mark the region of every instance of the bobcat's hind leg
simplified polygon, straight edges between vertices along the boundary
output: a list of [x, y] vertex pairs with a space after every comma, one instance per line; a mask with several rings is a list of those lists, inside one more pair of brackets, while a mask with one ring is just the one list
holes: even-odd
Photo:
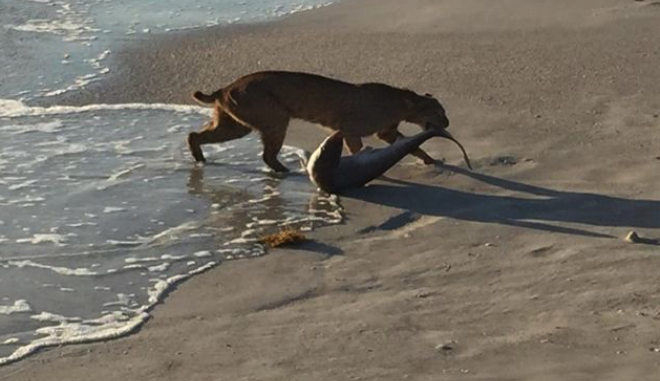
[[249, 134], [252, 130], [234, 121], [229, 115], [223, 114], [218, 117], [217, 125], [213, 121], [206, 124], [203, 130], [199, 132], [192, 132], [188, 135], [187, 142], [192, 155], [197, 162], [204, 162], [206, 161], [201, 148], [203, 144], [221, 143], [241, 138]]

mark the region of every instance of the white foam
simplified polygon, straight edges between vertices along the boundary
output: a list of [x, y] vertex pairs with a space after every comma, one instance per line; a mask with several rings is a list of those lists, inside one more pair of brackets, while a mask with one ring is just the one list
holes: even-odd
[[188, 258], [188, 256], [183, 255], [175, 256], [177, 255], [165, 254], [161, 256], [161, 259], [167, 260], [176, 261]]
[[24, 196], [26, 197], [21, 197], [3, 202], [0, 202], [0, 206], [18, 205], [25, 204], [30, 204], [39, 203], [45, 201], [45, 198], [37, 196]]
[[112, 182], [116, 181], [120, 178], [125, 176], [138, 169], [142, 168], [146, 166], [144, 163], [140, 163], [121, 170], [115, 173], [108, 177], [107, 181]]
[[16, 313], [22, 313], [31, 312], [32, 310], [31, 306], [24, 299], [20, 299], [15, 301], [13, 305], [4, 306], [0, 304], [0, 314], [4, 315], [8, 315]]
[[193, 253], [193, 256], [198, 258], [211, 257], [212, 255], [213, 254], [209, 251], [205, 250], [204, 251], [200, 251]]
[[202, 238], [211, 237], [214, 235], [211, 233], [194, 233], [189, 235], [190, 238]]
[[[54, 121], [38, 123], [33, 123], [26, 125], [7, 125], [0, 127], [0, 130], [9, 132], [13, 132], [16, 136], [17, 135], [34, 132], [54, 133], [60, 131], [63, 126], [62, 121], [58, 120], [54, 120]], [[3, 111], [0, 109], [0, 113]]]
[[121, 207], [106, 206], [103, 211], [105, 213], [114, 213], [126, 211], [126, 209]]
[[90, 39], [94, 37], [84, 37], [84, 33], [89, 33], [98, 31], [98, 29], [92, 28], [81, 23], [76, 22], [72, 20], [58, 20], [36, 19], [32, 19], [21, 25], [11, 25], [5, 26], [9, 29], [25, 32], [44, 33], [66, 36], [63, 40], [68, 41]]
[[127, 241], [113, 240], [110, 239], [105, 242], [111, 245], [123, 247], [121, 246], [137, 246], [141, 245], [145, 243], [146, 242], [141, 240], [133, 241]]
[[0, 365], [11, 363], [21, 359], [43, 348], [67, 344], [76, 344], [99, 341], [123, 336], [133, 331], [144, 323], [149, 317], [149, 313], [143, 312], [127, 320], [118, 319], [114, 316], [110, 316], [107, 323], [100, 325], [91, 324], [71, 323], [64, 322], [55, 327], [49, 327], [38, 329], [39, 333], [47, 336], [33, 341], [29, 344], [20, 348], [7, 357], [0, 359]]
[[127, 295], [123, 293], [118, 293], [117, 296], [117, 301], [105, 303], [103, 305], [104, 307], [121, 306], [128, 306], [132, 303], [132, 299]]
[[131, 264], [140, 263], [145, 263], [157, 261], [161, 258], [154, 257], [138, 258], [133, 257], [129, 257], [124, 259], [125, 263]]
[[66, 236], [59, 234], [35, 234], [30, 238], [17, 239], [15, 243], [28, 243], [33, 244], [52, 243], [59, 246], [63, 246], [67, 240]]
[[73, 9], [72, 5], [64, 1], [54, 1], [50, 2], [36, 1], [38, 3], [46, 3], [51, 6], [55, 6], [58, 8], [55, 13], [58, 17], [54, 19], [32, 19], [20, 25], [7, 25], [6, 28], [24, 32], [35, 33], [43, 33], [61, 36], [63, 41], [91, 41], [96, 39], [96, 36], [92, 33], [100, 31], [92, 26], [93, 20], [86, 15], [88, 9], [80, 6], [83, 4], [76, 3], [76, 9]]
[[169, 289], [178, 283], [195, 275], [206, 271], [216, 266], [217, 262], [211, 262], [192, 270], [187, 273], [174, 276], [164, 280], [158, 280], [148, 291], [149, 303], [135, 311], [135, 316], [129, 317], [120, 312], [109, 313], [97, 319], [81, 321], [80, 318], [64, 316], [47, 312], [31, 316], [32, 319], [44, 322], [53, 322], [60, 323], [56, 326], [44, 327], [37, 330], [38, 333], [47, 336], [35, 340], [15, 351], [9, 356], [0, 359], [0, 365], [11, 363], [21, 359], [43, 348], [68, 344], [78, 344], [118, 338], [129, 334], [146, 322], [150, 316], [148, 312], [158, 303]]
[[257, 220], [253, 222], [246, 224], [247, 229], [251, 229], [258, 226], [264, 226], [275, 225], [283, 221], [275, 220], [269, 220], [265, 219], [263, 220]]
[[204, 272], [214, 267], [218, 264], [212, 261], [200, 267], [185, 274], [181, 274], [173, 276], [165, 280], [157, 280], [155, 284], [148, 290], [149, 299], [149, 303], [153, 305], [161, 300], [164, 294], [172, 287], [176, 284], [192, 276]]
[[81, 76], [77, 76], [72, 84], [65, 88], [53, 90], [45, 90], [40, 94], [46, 97], [50, 97], [60, 95], [72, 91], [81, 89], [91, 83], [99, 80], [100, 79], [96, 74], [92, 73], [90, 74], [86, 74]]
[[27, 180], [21, 183], [12, 185], [7, 188], [10, 190], [16, 190], [28, 187], [33, 184], [37, 182], [37, 180], [33, 180]]
[[[49, 232], [48, 226], [58, 225], [62, 227], [60, 233], [72, 228], [98, 225], [87, 220], [99, 221], [100, 229], [75, 230], [84, 239], [79, 243], [67, 234], [55, 234], [29, 237], [32, 233], [21, 233], [22, 243], [69, 244], [73, 250], [65, 249], [66, 254], [57, 253], [52, 246], [34, 247], [21, 247], [35, 252], [30, 261], [20, 253], [12, 260], [2, 260], [3, 266], [10, 266], [43, 269], [65, 276], [100, 276], [95, 279], [82, 281], [58, 281], [53, 274], [45, 274], [54, 285], [48, 292], [75, 291], [62, 285], [74, 285], [81, 298], [86, 297], [84, 285], [90, 282], [96, 284], [115, 277], [105, 275], [125, 271], [130, 265], [138, 269], [125, 274], [127, 279], [135, 281], [122, 285], [121, 290], [127, 293], [137, 292], [141, 301], [145, 289], [136, 274], [144, 274], [142, 280], [156, 278], [148, 288], [148, 303], [143, 306], [135, 306], [135, 302], [128, 302], [125, 297], [118, 297], [116, 303], [107, 291], [111, 291], [109, 287], [95, 286], [98, 311], [102, 311], [99, 300], [109, 302], [106, 307], [116, 306], [124, 312], [103, 313], [101, 318], [90, 320], [63, 316], [45, 312], [34, 315], [34, 320], [57, 325], [40, 329], [39, 333], [47, 337], [37, 338], [31, 343], [25, 339], [27, 345], [4, 359], [0, 358], [0, 364], [16, 360], [42, 347], [70, 343], [78, 343], [113, 338], [129, 333], [147, 319], [149, 309], [159, 302], [174, 284], [194, 274], [215, 266], [216, 262], [204, 263], [220, 256], [215, 253], [230, 253], [227, 258], [235, 257], [240, 258], [258, 255], [256, 250], [237, 250], [230, 246], [225, 250], [216, 250], [214, 240], [206, 238], [220, 230], [225, 232], [242, 230], [240, 226], [227, 226], [203, 219], [209, 211], [202, 205], [209, 200], [205, 197], [190, 196], [188, 200], [176, 201], [165, 206], [157, 204], [153, 207], [154, 215], [147, 214], [154, 224], [147, 223], [146, 230], [132, 231], [119, 237], [127, 241], [106, 240], [110, 232], [119, 232], [121, 217], [131, 218], [134, 213], [141, 214], [142, 210], [132, 210], [125, 193], [113, 191], [124, 189], [118, 187], [103, 193], [109, 196], [104, 204], [95, 203], [91, 209], [87, 202], [82, 209], [75, 203], [80, 193], [89, 202], [91, 192], [96, 192], [97, 185], [137, 178], [136, 185], [141, 186], [145, 171], [150, 181], [159, 178], [170, 179], [172, 172], [180, 174], [188, 169], [186, 164], [171, 164], [180, 160], [179, 154], [184, 145], [177, 137], [177, 147], [169, 143], [157, 148], [158, 151], [167, 151], [159, 157], [166, 155], [164, 163], [137, 164], [134, 157], [124, 157], [126, 153], [145, 152], [130, 149], [145, 146], [143, 142], [128, 144], [139, 137], [120, 141], [112, 137], [126, 138], [123, 133], [101, 140], [82, 138], [71, 146], [68, 140], [55, 140], [60, 137], [73, 140], [78, 138], [69, 134], [69, 128], [76, 128], [76, 124], [69, 125], [68, 118], [62, 118], [66, 126], [66, 134], [57, 134], [65, 126], [61, 123], [27, 125], [20, 117], [53, 116], [90, 112], [92, 121], [115, 115], [110, 113], [99, 114], [103, 111], [132, 111], [148, 110], [175, 112], [171, 117], [181, 123], [197, 120], [197, 115], [209, 115], [211, 110], [195, 106], [135, 103], [119, 105], [107, 105], [32, 107], [18, 101], [0, 100], [0, 116], [5, 118], [3, 122], [26, 125], [14, 130], [19, 133], [34, 131], [56, 134], [56, 136], [26, 135], [17, 138], [46, 138], [55, 144], [39, 147], [39, 154], [51, 158], [61, 152], [60, 147], [73, 147], [79, 152], [108, 152], [113, 156], [110, 168], [104, 163], [100, 174], [94, 155], [57, 158], [64, 165], [75, 165], [66, 168], [64, 172], [55, 174], [53, 183], [39, 177], [39, 183], [29, 182], [38, 177], [28, 174], [22, 169], [13, 171], [27, 177], [3, 176], [0, 182], [5, 182], [7, 187], [18, 185], [22, 197], [29, 193], [35, 201], [44, 202], [45, 195], [54, 206], [63, 199], [66, 203], [64, 217], [56, 215], [57, 221], [44, 220], [45, 228], [39, 226], [42, 222], [35, 218], [35, 225], [23, 223], [18, 227], [31, 226], [34, 231]], [[74, 255], [89, 255], [88, 259], [82, 262], [59, 262], [61, 256], [68, 256], [74, 251], [81, 251]], [[35, 160], [3, 151], [1, 157], [24, 162]], [[217, 176], [212, 173], [213, 168], [208, 168], [206, 183], [223, 181], [223, 176]], [[253, 242], [254, 231], [247, 231], [240, 239], [244, 243]], [[174, 226], [158, 232], [153, 226], [164, 221]], [[51, 263], [57, 259], [60, 264], [89, 267], [73, 268], [48, 265], [39, 262]], [[279, 187], [268, 186], [265, 193], [269, 198], [278, 193]], [[254, 220], [255, 226], [279, 223], [275, 220]], [[59, 194], [48, 187], [55, 184], [71, 194]], [[208, 151], [219, 152], [231, 149], [228, 144]], [[254, 174], [248, 173], [239, 181], [245, 185]], [[175, 205], [181, 214], [176, 218], [169, 217]], [[136, 251], [129, 247], [108, 247], [103, 241], [119, 246], [139, 246]], [[178, 248], [185, 248], [181, 255], [159, 254], [181, 250]], [[109, 215], [100, 212], [115, 212], [130, 210], [125, 214]], [[183, 215], [186, 208], [198, 214], [190, 216]], [[90, 265], [91, 261], [102, 262], [101, 266]], [[176, 275], [170, 273], [193, 270], [187, 273]], [[283, 154], [289, 157], [288, 148], [283, 149]], [[39, 218], [38, 211], [27, 210]], [[308, 206], [303, 206], [302, 214], [306, 214]], [[120, 270], [107, 270], [109, 265]], [[12, 196], [0, 201], [9, 199], [13, 202], [16, 198]], [[241, 207], [245, 205], [245, 199], [240, 199]], [[23, 273], [33, 273], [39, 270], [28, 270]], [[284, 212], [286, 216], [299, 212]], [[251, 167], [255, 160], [246, 161]], [[179, 130], [183, 130], [187, 125], [181, 124]], [[210, 246], [213, 251], [201, 250]], [[39, 302], [30, 300], [38, 308]], [[166, 126], [159, 132], [166, 133]], [[185, 245], [189, 240], [195, 244]], [[120, 262], [129, 255], [124, 264]], [[134, 124], [129, 123], [128, 127], [133, 128]], [[258, 181], [270, 179], [261, 177]], [[72, 310], [62, 309], [65, 313]], [[264, 194], [257, 193], [256, 198]], [[206, 241], [213, 241], [209, 246]], [[168, 176], [157, 176], [164, 173]], [[87, 210], [94, 213], [83, 213]], [[71, 296], [63, 295], [70, 300]]]
[[94, 104], [82, 106], [53, 106], [47, 107], [33, 106], [29, 106], [20, 101], [4, 99], [0, 99], [0, 117], [6, 117], [11, 118], [33, 116], [42, 116], [61, 115], [100, 111], [142, 110], [169, 111], [192, 114], [211, 115], [212, 110], [198, 106], [160, 103], [136, 103], [114, 104]]
[[8, 264], [19, 268], [29, 267], [45, 269], [50, 270], [61, 275], [76, 276], [94, 276], [98, 274], [86, 268], [75, 268], [75, 269], [64, 267], [53, 266], [37, 263], [30, 260], [25, 260], [21, 261], [9, 261]]
[[83, 320], [77, 317], [66, 317], [62, 315], [46, 312], [42, 312], [36, 315], [32, 315], [30, 318], [37, 321], [44, 322], [54, 322], [59, 323], [74, 322], [78, 322]]
[[156, 234], [151, 238], [150, 243], [153, 243], [163, 238], [175, 239], [181, 233], [195, 229], [199, 227], [199, 222], [190, 221], [168, 229]]
[[240, 237], [238, 238], [237, 238], [225, 243], [224, 245], [226, 246], [236, 244], [242, 244], [258, 242], [256, 238], [248, 238]]
[[99, 224], [92, 222], [81, 222], [77, 223], [72, 223], [66, 224], [64, 225], [68, 227], [77, 228], [87, 226], [96, 226]]
[[262, 203], [271, 199], [277, 195], [268, 195], [261, 197], [262, 198], [248, 200], [247, 202], [251, 204], [258, 204]]
[[148, 271], [153, 272], [163, 272], [170, 268], [170, 264], [169, 262], [165, 262], [159, 265], [151, 266], [147, 267]]
[[96, 57], [95, 58], [87, 59], [84, 61], [89, 63], [96, 69], [103, 70], [108, 69], [101, 65], [101, 62], [105, 60], [111, 52], [111, 50], [105, 50]]
[[15, 113], [19, 113], [28, 107], [22, 101], [7, 99], [0, 99], [0, 116], [9, 116]]

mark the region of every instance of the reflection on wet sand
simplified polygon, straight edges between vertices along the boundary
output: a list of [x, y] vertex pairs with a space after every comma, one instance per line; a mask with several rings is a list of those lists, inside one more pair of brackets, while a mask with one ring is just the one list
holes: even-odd
[[222, 232], [222, 239], [218, 240], [218, 244], [227, 245], [233, 243], [254, 243], [260, 236], [275, 232], [288, 225], [306, 231], [322, 226], [342, 222], [342, 213], [336, 197], [321, 195], [310, 185], [306, 177], [299, 174], [291, 174], [284, 177], [266, 174], [262, 177], [250, 179], [240, 183], [222, 183], [221, 180], [216, 181], [210, 176], [207, 180], [206, 168], [196, 165], [190, 171], [187, 183], [187, 189], [190, 194], [205, 198], [209, 201], [212, 209], [205, 224], [209, 229]]

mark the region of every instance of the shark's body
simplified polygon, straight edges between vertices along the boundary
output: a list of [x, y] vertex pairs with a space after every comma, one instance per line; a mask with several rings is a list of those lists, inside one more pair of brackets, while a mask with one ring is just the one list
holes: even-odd
[[[310, 178], [320, 189], [328, 193], [338, 193], [346, 189], [360, 187], [379, 177], [406, 156], [415, 150], [426, 141], [433, 137], [443, 137], [453, 141], [463, 148], [445, 129], [430, 128], [420, 133], [410, 137], [402, 138], [387, 147], [376, 149], [367, 149], [351, 156], [341, 156], [343, 147], [343, 137], [340, 131], [334, 133], [324, 140], [316, 150], [308, 157], [305, 167]], [[470, 165], [465, 153], [466, 164]]]

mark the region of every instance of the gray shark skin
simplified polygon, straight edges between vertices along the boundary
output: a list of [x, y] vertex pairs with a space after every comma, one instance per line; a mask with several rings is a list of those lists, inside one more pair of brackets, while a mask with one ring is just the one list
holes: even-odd
[[352, 156], [341, 156], [343, 147], [343, 135], [339, 130], [326, 138], [308, 159], [306, 165], [307, 172], [311, 180], [323, 191], [333, 194], [338, 193], [345, 189], [360, 187], [379, 177], [406, 156], [416, 149], [427, 140], [433, 137], [442, 137], [454, 141], [463, 151], [465, 161], [469, 168], [472, 169], [466, 152], [461, 144], [448, 132], [444, 129], [430, 128], [420, 133], [410, 137], [402, 138], [387, 147], [376, 149], [366, 149]]

